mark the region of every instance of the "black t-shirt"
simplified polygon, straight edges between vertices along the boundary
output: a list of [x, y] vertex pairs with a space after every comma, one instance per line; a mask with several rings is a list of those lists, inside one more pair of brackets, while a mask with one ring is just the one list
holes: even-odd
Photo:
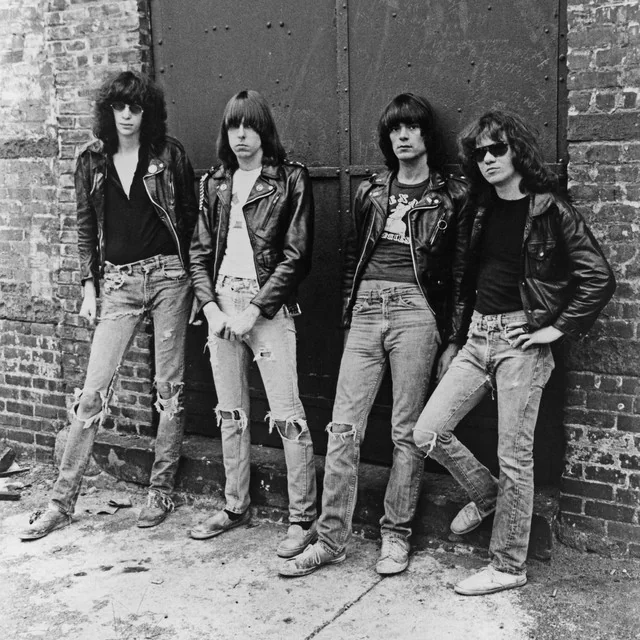
[[177, 255], [177, 248], [169, 230], [160, 219], [151, 202], [144, 185], [143, 180], [148, 164], [148, 152], [141, 147], [139, 153], [137, 166], [130, 189], [129, 198], [125, 193], [111, 156], [108, 157], [105, 206], [105, 226], [106, 260], [117, 265], [127, 264], [158, 255]]
[[416, 278], [411, 253], [406, 213], [418, 203], [428, 184], [428, 179], [420, 184], [405, 185], [394, 179], [391, 186], [387, 210], [385, 229], [380, 237], [366, 266], [362, 280], [385, 280], [395, 282], [403, 282], [416, 283]]
[[518, 200], [503, 200], [495, 196], [493, 204], [486, 213], [487, 217], [480, 244], [480, 254], [477, 284], [477, 295], [475, 309], [483, 315], [504, 313], [522, 310], [522, 302], [518, 285], [522, 275], [522, 247], [524, 231], [529, 205], [529, 197], [524, 197]]

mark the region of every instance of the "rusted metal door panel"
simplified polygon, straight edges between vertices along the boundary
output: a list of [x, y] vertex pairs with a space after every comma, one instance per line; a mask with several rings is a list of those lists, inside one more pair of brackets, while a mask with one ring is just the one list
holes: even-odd
[[337, 165], [335, 138], [338, 108], [335, 81], [336, 71], [334, 9], [334, 0], [316, 0], [304, 3], [304, 11], [299, 0], [229, 0], [178, 2], [167, 0], [153, 0], [151, 6], [156, 76], [167, 89], [170, 129], [185, 143], [196, 167], [203, 170], [215, 160], [215, 142], [223, 109], [228, 99], [239, 90], [250, 88], [263, 92], [270, 103], [286, 148], [295, 159], [313, 165]]
[[375, 130], [377, 117], [388, 100], [404, 90], [424, 94], [434, 105], [443, 124], [450, 159], [455, 162], [454, 143], [456, 133], [474, 117], [490, 107], [508, 108], [521, 112], [539, 128], [547, 162], [556, 163], [557, 156], [558, 5], [556, 1], [513, 0], [509, 2], [477, 2], [473, 0], [424, 0], [408, 2], [392, 2], [388, 0], [349, 0], [349, 24], [351, 115], [351, 157], [354, 165], [368, 165], [380, 163]]

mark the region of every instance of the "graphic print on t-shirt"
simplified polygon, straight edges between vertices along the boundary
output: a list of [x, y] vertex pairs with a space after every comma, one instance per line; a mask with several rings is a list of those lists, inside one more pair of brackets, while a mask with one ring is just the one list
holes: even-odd
[[388, 201], [389, 213], [386, 222], [384, 231], [381, 236], [382, 239], [388, 240], [404, 244], [409, 244], [410, 242], [407, 232], [406, 223], [402, 220], [407, 212], [419, 202], [418, 198], [409, 199], [409, 194], [400, 192], [397, 195], [391, 194]]

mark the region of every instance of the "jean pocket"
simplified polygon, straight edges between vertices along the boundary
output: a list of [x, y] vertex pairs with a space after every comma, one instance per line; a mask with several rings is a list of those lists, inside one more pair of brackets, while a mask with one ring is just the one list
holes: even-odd
[[188, 274], [187, 273], [182, 266], [173, 266], [165, 265], [163, 268], [163, 276], [171, 280], [179, 280], [186, 279]]
[[118, 270], [106, 270], [104, 274], [102, 286], [105, 293], [111, 293], [123, 287], [125, 281], [126, 275], [122, 272]]
[[[514, 322], [514, 323], [506, 325], [499, 335], [502, 340], [512, 346], [513, 341], [521, 334], [523, 335], [529, 333], [529, 328], [527, 322]], [[510, 332], [516, 331], [517, 333], [511, 337], [507, 337], [507, 333], [512, 333]], [[518, 332], [518, 328], [520, 331]]]
[[364, 313], [369, 310], [371, 306], [367, 299], [358, 300], [355, 302], [352, 312], [353, 315], [356, 315]]
[[400, 306], [409, 309], [420, 309], [425, 310], [427, 309], [427, 305], [424, 297], [418, 294], [402, 294], [398, 296], [398, 302]]

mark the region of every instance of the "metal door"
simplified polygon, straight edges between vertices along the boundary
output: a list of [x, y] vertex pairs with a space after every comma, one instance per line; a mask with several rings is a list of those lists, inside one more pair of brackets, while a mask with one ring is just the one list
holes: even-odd
[[[436, 108], [446, 137], [449, 160], [455, 170], [455, 136], [462, 126], [490, 106], [505, 107], [518, 111], [539, 128], [547, 162], [562, 165], [564, 158], [564, 0], [518, 0], [480, 3], [468, 0], [195, 0], [186, 3], [151, 0], [154, 72], [167, 91], [170, 131], [183, 142], [199, 173], [215, 163], [215, 142], [224, 105], [230, 96], [244, 88], [256, 88], [268, 98], [289, 156], [308, 165], [313, 180], [317, 225], [313, 272], [301, 288], [303, 313], [298, 322], [300, 387], [319, 452], [324, 449], [323, 429], [329, 418], [343, 338], [338, 330], [341, 248], [352, 196], [359, 180], [382, 166], [375, 132], [378, 116], [389, 99], [403, 90], [424, 94]], [[189, 431], [212, 433], [213, 396], [208, 361], [202, 353], [204, 329], [193, 334], [189, 350], [188, 397]], [[385, 383], [372, 414], [362, 456], [371, 460], [390, 460], [388, 428], [390, 389]], [[260, 419], [267, 407], [256, 375], [253, 419]], [[255, 440], [278, 443], [254, 430]]]

